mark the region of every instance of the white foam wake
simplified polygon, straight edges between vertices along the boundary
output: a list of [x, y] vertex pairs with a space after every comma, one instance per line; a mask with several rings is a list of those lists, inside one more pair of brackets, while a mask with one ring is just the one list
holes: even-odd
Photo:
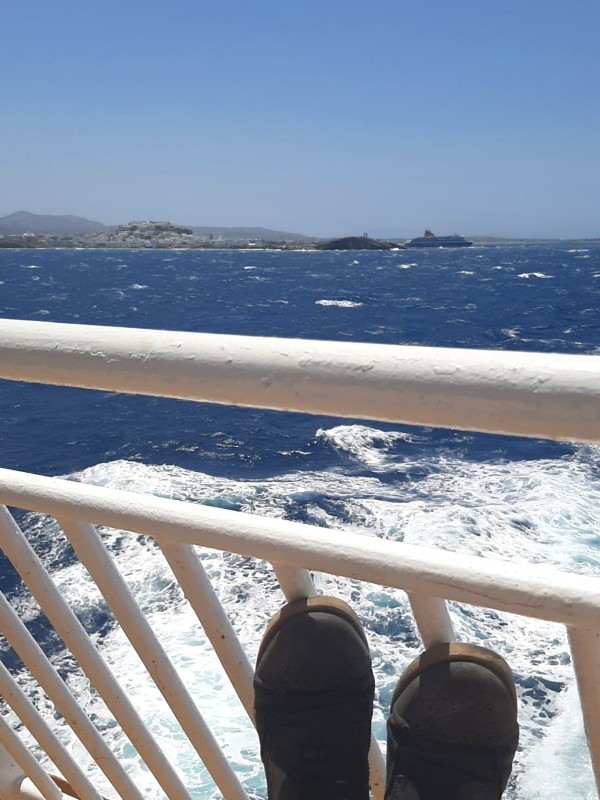
[[[343, 531], [350, 531], [510, 561], [550, 564], [579, 573], [600, 575], [600, 488], [592, 466], [598, 450], [581, 446], [572, 459], [476, 463], [436, 452], [424, 457], [413, 452], [424, 440], [399, 432], [386, 432], [363, 425], [343, 425], [317, 432], [316, 439], [348, 461], [333, 471], [301, 471], [259, 480], [233, 480], [167, 466], [150, 466], [122, 461], [99, 465], [72, 477], [90, 483], [195, 502], [206, 502], [264, 516], [287, 517]], [[459, 638], [492, 647], [506, 657], [515, 672], [520, 700], [521, 745], [508, 798], [522, 800], [540, 797], [593, 797], [593, 783], [578, 710], [566, 638], [561, 626], [451, 603], [451, 615]], [[102, 534], [129, 586], [249, 791], [265, 796], [256, 737], [193, 613], [189, 609], [157, 547], [145, 538], [113, 530]], [[194, 798], [217, 797], [197, 756], [186, 746], [174, 720], [149, 679], [141, 677], [139, 661], [118, 626], [109, 624], [104, 602], [80, 565], [66, 564], [67, 549], [57, 528], [44, 518], [29, 519], [29, 538], [46, 552], [44, 557], [63, 593], [95, 635], [101, 650], [144, 718], [184, 776]], [[373, 655], [378, 690], [373, 729], [380, 740], [385, 741], [385, 715], [398, 674], [420, 650], [405, 595], [399, 591], [325, 575], [314, 576], [319, 590], [343, 597], [355, 607], [365, 626]], [[266, 621], [284, 600], [269, 567], [252, 559], [205, 550], [199, 555], [250, 658], [254, 659]], [[154, 782], [74, 664], [62, 656], [54, 656], [86, 711], [93, 713], [113, 747], [125, 758], [133, 778], [151, 796], [157, 795]], [[19, 609], [29, 620], [37, 617], [37, 607], [23, 596]], [[544, 794], [543, 770], [552, 768], [554, 792]], [[60, 733], [85, 764], [85, 755], [63, 728]], [[21, 677], [32, 696], [37, 694], [25, 675]], [[567, 791], [576, 772], [577, 793]]]

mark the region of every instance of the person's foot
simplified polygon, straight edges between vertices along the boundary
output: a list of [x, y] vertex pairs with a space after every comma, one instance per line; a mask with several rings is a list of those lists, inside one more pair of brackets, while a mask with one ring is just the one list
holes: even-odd
[[371, 660], [365, 634], [355, 613], [342, 601], [327, 597], [313, 597], [288, 604], [269, 623], [258, 653], [255, 678], [255, 718], [267, 780], [269, 800], [369, 800], [368, 756], [374, 688]]
[[518, 741], [517, 706], [514, 681], [508, 664], [498, 655], [484, 648], [460, 643], [434, 645], [413, 662], [400, 679], [393, 696], [388, 726], [387, 781], [385, 800], [499, 800], [509, 778]]

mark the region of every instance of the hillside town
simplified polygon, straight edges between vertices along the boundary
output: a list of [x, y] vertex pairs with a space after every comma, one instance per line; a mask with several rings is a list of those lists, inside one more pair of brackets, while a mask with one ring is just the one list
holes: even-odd
[[232, 236], [195, 233], [192, 228], [176, 225], [169, 222], [144, 220], [130, 222], [100, 231], [55, 234], [35, 232], [26, 232], [18, 234], [0, 234], [0, 247], [43, 247], [139, 249], [146, 248], [175, 249], [232, 248], [254, 248], [301, 249], [306, 248], [308, 241], [290, 240], [279, 240], [261, 239], [244, 236]]

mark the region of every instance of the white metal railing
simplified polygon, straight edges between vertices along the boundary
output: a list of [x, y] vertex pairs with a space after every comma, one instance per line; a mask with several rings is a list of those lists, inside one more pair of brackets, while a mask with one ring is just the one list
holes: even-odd
[[[94, 526], [99, 525], [149, 535], [156, 540], [219, 657], [248, 714], [252, 716], [252, 669], [193, 547], [208, 547], [270, 561], [288, 600], [315, 593], [309, 569], [406, 590], [424, 645], [454, 638], [445, 599], [566, 624], [596, 779], [600, 787], [600, 580], [532, 565], [521, 565], [344, 533], [343, 541], [335, 531], [170, 500], [119, 491], [0, 469], [0, 503], [53, 516], [59, 523], [225, 798], [244, 798], [245, 793], [114, 564]], [[512, 353], [290, 340], [65, 325], [0, 320], [0, 378], [358, 418], [552, 438], [600, 441], [600, 361], [597, 357]], [[7, 509], [0, 509], [0, 545], [169, 798], [189, 798], [185, 786], [135, 711]], [[140, 798], [140, 794], [7, 602], [1, 599], [0, 618], [1, 631], [122, 798]], [[85, 775], [26, 701], [7, 672], [1, 670], [0, 692], [81, 798], [99, 798]], [[0, 724], [0, 798], [26, 795], [25, 774], [44, 798], [61, 796], [11, 730]], [[377, 800], [383, 793], [383, 760], [375, 745], [371, 754], [372, 793]]]

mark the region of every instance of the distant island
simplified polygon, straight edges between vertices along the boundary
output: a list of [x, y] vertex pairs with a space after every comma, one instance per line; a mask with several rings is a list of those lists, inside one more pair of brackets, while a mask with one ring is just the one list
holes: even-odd
[[[322, 238], [258, 227], [219, 227], [178, 225], [164, 221], [140, 220], [112, 226], [73, 215], [39, 215], [23, 210], [0, 218], [0, 248], [96, 248], [133, 249], [147, 248], [178, 249], [209, 249], [230, 248], [237, 249], [328, 250], [398, 250], [408, 244], [407, 237], [386, 239], [371, 238], [366, 234], [326, 240]], [[599, 238], [573, 239], [569, 240], [545, 239], [504, 238], [489, 236], [470, 236], [476, 244], [519, 244], [566, 241], [597, 242]]]
[[400, 244], [381, 240], [373, 239], [365, 235], [359, 237], [355, 236], [335, 239], [315, 244], [315, 249], [320, 250], [390, 250], [399, 249], [405, 246]]

